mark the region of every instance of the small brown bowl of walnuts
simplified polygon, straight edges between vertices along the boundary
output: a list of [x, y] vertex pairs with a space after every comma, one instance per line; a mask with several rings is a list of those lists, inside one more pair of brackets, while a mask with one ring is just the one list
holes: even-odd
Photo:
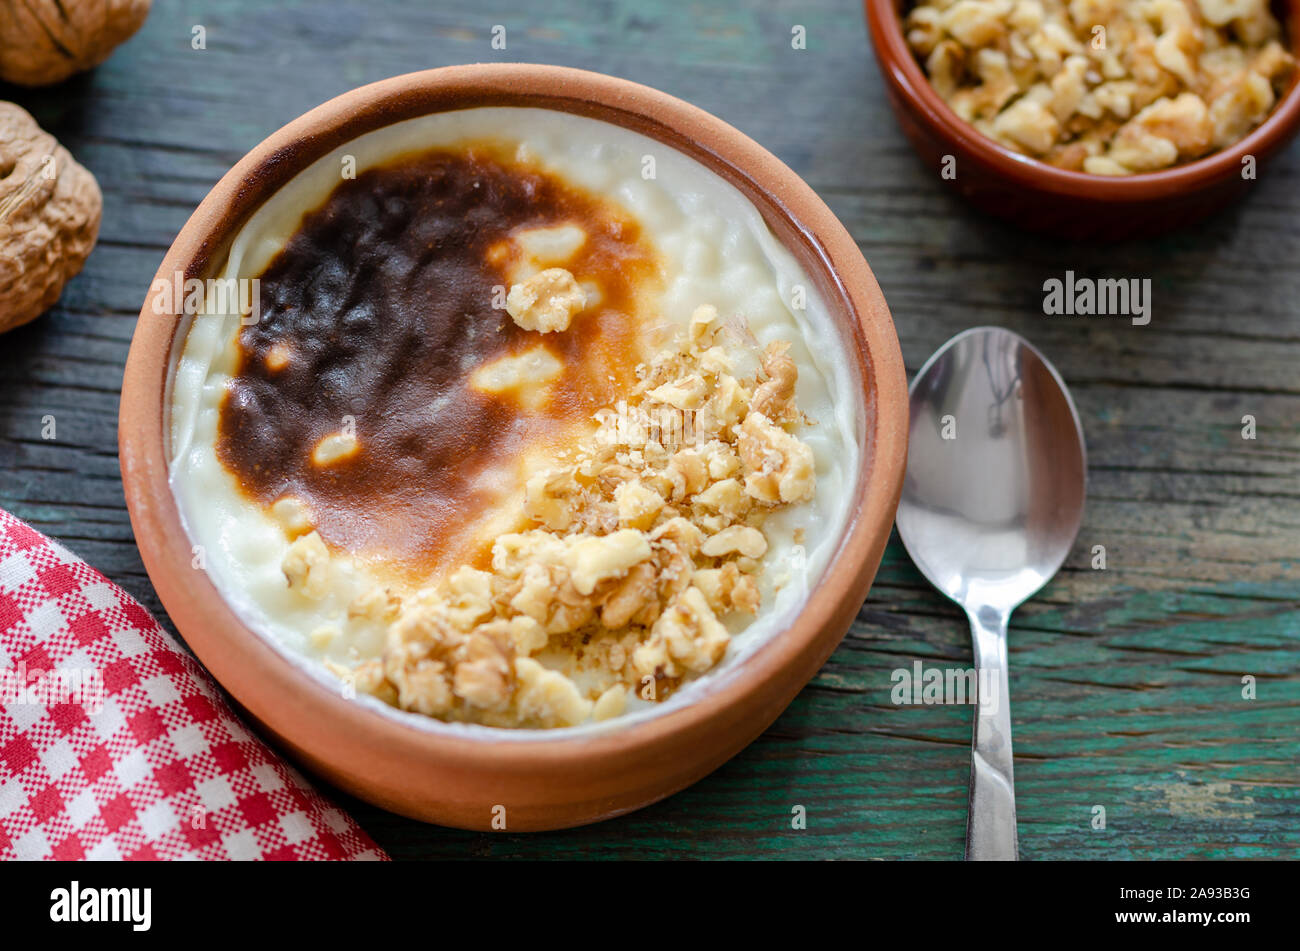
[[1300, 0], [1128, 0], [864, 0], [872, 41], [892, 106], [907, 137], [934, 173], [981, 209], [1031, 230], [1074, 238], [1119, 239], [1167, 231], [1196, 221], [1249, 190], [1264, 165], [1300, 130], [1300, 69], [1297, 64]]

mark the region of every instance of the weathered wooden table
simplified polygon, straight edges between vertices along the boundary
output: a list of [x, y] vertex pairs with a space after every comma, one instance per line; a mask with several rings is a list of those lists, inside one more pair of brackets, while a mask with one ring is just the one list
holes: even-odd
[[[855, 0], [752, 1], [746, 4], [482, 0], [463, 13], [464, 3], [160, 1], [140, 34], [97, 71], [46, 91], [0, 90], [27, 107], [98, 176], [106, 197], [101, 242], [49, 316], [4, 338], [0, 351], [0, 505], [62, 540], [164, 618], [136, 550], [122, 496], [116, 452], [117, 392], [135, 318], [163, 252], [207, 190], [254, 143], [319, 102], [368, 81], [431, 66], [483, 60], [541, 61], [601, 70], [656, 86], [713, 112], [762, 142], [807, 179], [853, 232], [889, 299], [910, 372], [949, 336], [974, 324], [1000, 324], [1021, 332], [1049, 354], [1073, 389], [1090, 441], [1090, 493], [1083, 533], [1062, 574], [1013, 618], [1010, 658], [1021, 846], [1025, 858], [1300, 857], [1300, 145], [1292, 146], [1241, 205], [1190, 231], [1150, 242], [1105, 246], [1057, 243], [1019, 233], [972, 212], [914, 157], [890, 116]], [[396, 857], [961, 857], [972, 709], [960, 706], [893, 706], [891, 671], [913, 664], [967, 667], [970, 638], [962, 615], [927, 586], [895, 539], [854, 627], [826, 667], [766, 734], [707, 780], [655, 807], [594, 827], [549, 835], [470, 834], [417, 824], [343, 797], [365, 827]], [[1155, 292], [1152, 322], [1043, 316], [1042, 282], [1069, 269], [1086, 276], [1151, 278]], [[41, 418], [57, 417], [57, 440], [41, 439]], [[807, 808], [807, 829], [791, 829], [794, 805]], [[806, 27], [807, 49], [791, 49], [793, 26]], [[507, 49], [491, 48], [491, 29], [506, 26]], [[1255, 418], [1256, 439], [1242, 439], [1244, 416]], [[1095, 546], [1105, 546], [1105, 569], [1093, 568]], [[1243, 677], [1254, 678], [1255, 699], [1244, 698]], [[200, 25], [207, 49], [192, 48]]]

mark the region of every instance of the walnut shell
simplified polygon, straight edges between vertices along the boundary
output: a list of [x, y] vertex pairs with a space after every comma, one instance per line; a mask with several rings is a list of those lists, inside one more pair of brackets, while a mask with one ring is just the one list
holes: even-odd
[[115, 48], [134, 34], [145, 20], [150, 8], [150, 0], [0, 0], [0, 79], [26, 86], [40, 86], [58, 82], [104, 62]]
[[79, 272], [96, 241], [101, 217], [102, 195], [92, 174], [73, 160], [70, 154], [23, 109], [12, 103], [0, 102], [0, 333], [33, 320], [56, 302], [66, 281]]

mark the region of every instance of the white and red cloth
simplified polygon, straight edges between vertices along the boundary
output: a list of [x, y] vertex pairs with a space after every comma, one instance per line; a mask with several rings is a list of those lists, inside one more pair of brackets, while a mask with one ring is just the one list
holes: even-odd
[[327, 801], [236, 719], [210, 677], [137, 602], [78, 557], [0, 509], [0, 860], [19, 859], [388, 859], [382, 850], [344, 813]]

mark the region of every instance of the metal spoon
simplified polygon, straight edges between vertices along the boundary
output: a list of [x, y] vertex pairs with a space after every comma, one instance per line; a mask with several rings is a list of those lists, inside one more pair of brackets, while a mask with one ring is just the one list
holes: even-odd
[[1063, 381], [1047, 359], [1019, 335], [998, 327], [977, 327], [951, 338], [921, 369], [910, 387], [910, 435], [908, 465], [896, 522], [912, 560], [933, 585], [967, 611], [972, 628], [978, 695], [970, 781], [966, 857], [973, 860], [1018, 858], [1007, 669], [1007, 628], [1011, 611], [1037, 591], [1057, 572], [1073, 545], [1081, 524], [1086, 484], [1085, 444], [1079, 417]]

